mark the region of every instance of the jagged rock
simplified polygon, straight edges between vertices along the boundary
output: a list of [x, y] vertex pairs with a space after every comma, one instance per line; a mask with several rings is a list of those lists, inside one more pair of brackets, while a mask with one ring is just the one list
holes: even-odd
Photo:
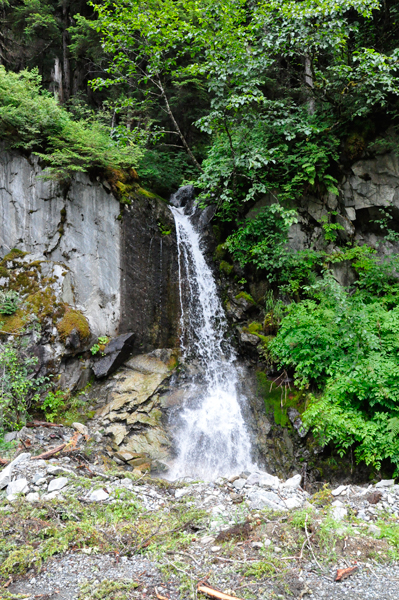
[[30, 453], [22, 453], [10, 463], [1, 471], [0, 476], [0, 490], [8, 486], [10, 482], [13, 469], [20, 462], [30, 458]]
[[123, 441], [128, 432], [128, 429], [123, 425], [117, 424], [119, 425], [113, 425], [108, 427], [106, 430], [107, 433], [111, 433], [113, 436], [115, 444], [119, 446]]
[[151, 459], [162, 460], [166, 460], [168, 457], [168, 449], [170, 445], [170, 442], [165, 432], [159, 428], [154, 428], [142, 433], [134, 435], [126, 440], [120, 450], [121, 451], [126, 451], [138, 454], [147, 454]]
[[341, 493], [346, 491], [347, 487], [346, 485], [342, 485], [337, 488], [331, 491], [331, 493], [333, 496], [337, 496], [341, 495]]
[[293, 426], [296, 430], [301, 438], [305, 437], [308, 431], [304, 426], [299, 411], [292, 407], [290, 407], [287, 411], [288, 416]]
[[278, 478], [278, 477], [270, 475], [270, 474], [263, 472], [259, 474], [259, 485], [262, 486], [270, 487], [278, 489], [280, 486], [280, 482]]
[[281, 503], [281, 499], [276, 493], [272, 492], [268, 492], [261, 490], [251, 490], [248, 496], [250, 501], [251, 507], [255, 509], [270, 508], [276, 510], [286, 510], [284, 506]]
[[389, 480], [382, 480], [375, 485], [376, 489], [381, 488], [390, 487], [394, 485], [395, 481], [396, 480], [393, 479]]
[[87, 427], [81, 423], [77, 422], [75, 422], [71, 424], [73, 428], [80, 433], [85, 436], [89, 436], [89, 431]]
[[26, 495], [26, 500], [29, 502], [37, 502], [40, 500], [40, 496], [38, 492], [31, 492]]
[[9, 483], [7, 487], [6, 493], [7, 497], [12, 496], [13, 498], [16, 494], [20, 493], [24, 493], [27, 491], [28, 487], [28, 482], [26, 478], [21, 478], [16, 480]]
[[128, 359], [132, 351], [135, 338], [135, 334], [131, 333], [126, 333], [111, 340], [104, 350], [105, 355], [94, 363], [93, 368], [94, 373], [97, 378], [106, 377], [117, 369], [122, 363]]
[[64, 477], [59, 477], [61, 478], [54, 479], [49, 483], [48, 488], [48, 493], [49, 493], [63, 489], [68, 483], [68, 478]]
[[283, 487], [286, 488], [295, 489], [299, 487], [301, 482], [302, 478], [300, 474], [297, 474], [287, 480], [283, 483]]

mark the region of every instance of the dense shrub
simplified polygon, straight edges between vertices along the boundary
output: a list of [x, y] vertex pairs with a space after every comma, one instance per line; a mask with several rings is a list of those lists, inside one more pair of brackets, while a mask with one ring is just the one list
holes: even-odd
[[55, 178], [64, 178], [77, 171], [84, 172], [91, 167], [127, 167], [136, 166], [142, 154], [139, 148], [128, 143], [117, 143], [111, 138], [111, 129], [93, 119], [74, 121], [69, 113], [59, 105], [54, 96], [42, 89], [40, 76], [37, 69], [22, 71], [18, 73], [8, 72], [0, 65], [0, 139], [4, 139], [10, 147], [34, 150], [47, 164], [47, 176]]

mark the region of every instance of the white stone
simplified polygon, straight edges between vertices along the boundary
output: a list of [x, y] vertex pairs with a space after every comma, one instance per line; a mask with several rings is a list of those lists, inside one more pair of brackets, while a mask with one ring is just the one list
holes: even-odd
[[26, 490], [27, 492], [28, 486], [28, 482], [26, 478], [21, 478], [11, 482], [8, 484], [6, 492], [7, 496], [14, 496], [19, 493], [25, 493]]
[[2, 470], [0, 474], [0, 490], [8, 486], [11, 479], [12, 469], [13, 471], [14, 466], [21, 462], [30, 458], [31, 454], [29, 453], [22, 453]]
[[252, 544], [251, 544], [253, 548], [257, 548], [259, 549], [263, 547], [263, 544], [260, 542], [252, 542]]
[[332, 490], [331, 494], [334, 496], [339, 496], [341, 493], [346, 491], [347, 487], [348, 486], [342, 485], [337, 488], [333, 490]]
[[258, 484], [260, 480], [260, 474], [256, 472], [252, 472], [248, 477], [246, 481], [246, 484], [249, 486]]
[[345, 507], [341, 506], [334, 506], [332, 512], [332, 516], [334, 520], [340, 521], [345, 517], [347, 516], [347, 510]]
[[287, 480], [283, 483], [283, 487], [288, 488], [296, 489], [300, 486], [301, 480], [302, 478], [300, 474], [297, 474]]
[[375, 485], [376, 488], [381, 488], [390, 487], [394, 485], [395, 481], [396, 480], [392, 479], [390, 480], [382, 480]]
[[56, 497], [59, 495], [59, 491], [57, 490], [53, 491], [53, 492], [43, 495], [42, 500], [46, 500], [45, 501], [54, 499]]
[[248, 495], [251, 505], [252, 509], [261, 509], [266, 507], [275, 510], [283, 511], [287, 510], [284, 505], [281, 504], [281, 500], [278, 495], [273, 492], [268, 492], [261, 490], [251, 490]]
[[247, 481], [246, 479], [241, 479], [241, 478], [234, 481], [233, 485], [236, 490], [240, 490], [246, 485]]
[[368, 532], [373, 535], [377, 536], [381, 535], [381, 528], [373, 524], [370, 524], [368, 528]]
[[214, 553], [218, 552], [220, 550], [220, 546], [214, 546], [210, 548], [210, 551]]
[[104, 490], [102, 489], [98, 489], [93, 491], [92, 491], [88, 499], [91, 501], [93, 501], [97, 502], [106, 500], [109, 498], [109, 494]]
[[69, 479], [65, 477], [61, 477], [56, 479], [51, 480], [48, 486], [48, 493], [59, 490], [63, 489], [68, 483]]
[[287, 508], [291, 510], [292, 509], [298, 508], [302, 506], [302, 502], [299, 498], [294, 496], [295, 497], [288, 498], [285, 500], [285, 504]]
[[279, 488], [280, 486], [280, 480], [276, 477], [262, 471], [259, 475], [259, 485], [262, 486], [275, 488]]
[[342, 507], [345, 505], [339, 500], [334, 500], [336, 501], [332, 502], [332, 506], [335, 507]]
[[267, 538], [268, 539], [264, 539], [263, 545], [265, 546], [263, 547], [267, 547], [271, 545], [272, 544], [271, 540]]
[[29, 502], [38, 502], [40, 499], [39, 493], [35, 492], [32, 492], [27, 494], [26, 499]]
[[207, 545], [215, 541], [215, 537], [213, 536], [204, 536], [200, 541], [201, 544], [203, 545]]

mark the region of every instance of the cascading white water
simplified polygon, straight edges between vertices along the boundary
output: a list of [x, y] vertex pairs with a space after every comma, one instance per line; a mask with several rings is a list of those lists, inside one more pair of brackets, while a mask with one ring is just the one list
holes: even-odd
[[179, 415], [175, 438], [178, 455], [168, 475], [172, 479], [188, 476], [211, 480], [221, 475], [228, 476], [252, 467], [250, 439], [241, 410], [238, 390], [238, 376], [235, 364], [235, 353], [226, 339], [226, 320], [212, 273], [206, 262], [200, 246], [201, 240], [190, 219], [181, 208], [170, 207], [174, 216], [177, 234], [181, 312], [181, 343], [183, 359], [188, 362], [193, 361], [198, 368], [198, 380], [191, 383], [184, 406]]

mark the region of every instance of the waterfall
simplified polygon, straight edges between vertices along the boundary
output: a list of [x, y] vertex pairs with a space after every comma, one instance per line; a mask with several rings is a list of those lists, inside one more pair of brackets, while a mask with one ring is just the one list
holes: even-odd
[[228, 476], [252, 467], [250, 439], [239, 403], [246, 400], [238, 394], [238, 375], [235, 363], [235, 352], [226, 338], [227, 323], [212, 272], [205, 260], [201, 247], [201, 238], [189, 216], [185, 215], [183, 208], [170, 206], [175, 220], [177, 237], [181, 312], [181, 345], [183, 362], [194, 366], [196, 374], [189, 386], [183, 408], [179, 412], [175, 436], [177, 457], [169, 473], [171, 479], [188, 476], [211, 480], [221, 476]]

